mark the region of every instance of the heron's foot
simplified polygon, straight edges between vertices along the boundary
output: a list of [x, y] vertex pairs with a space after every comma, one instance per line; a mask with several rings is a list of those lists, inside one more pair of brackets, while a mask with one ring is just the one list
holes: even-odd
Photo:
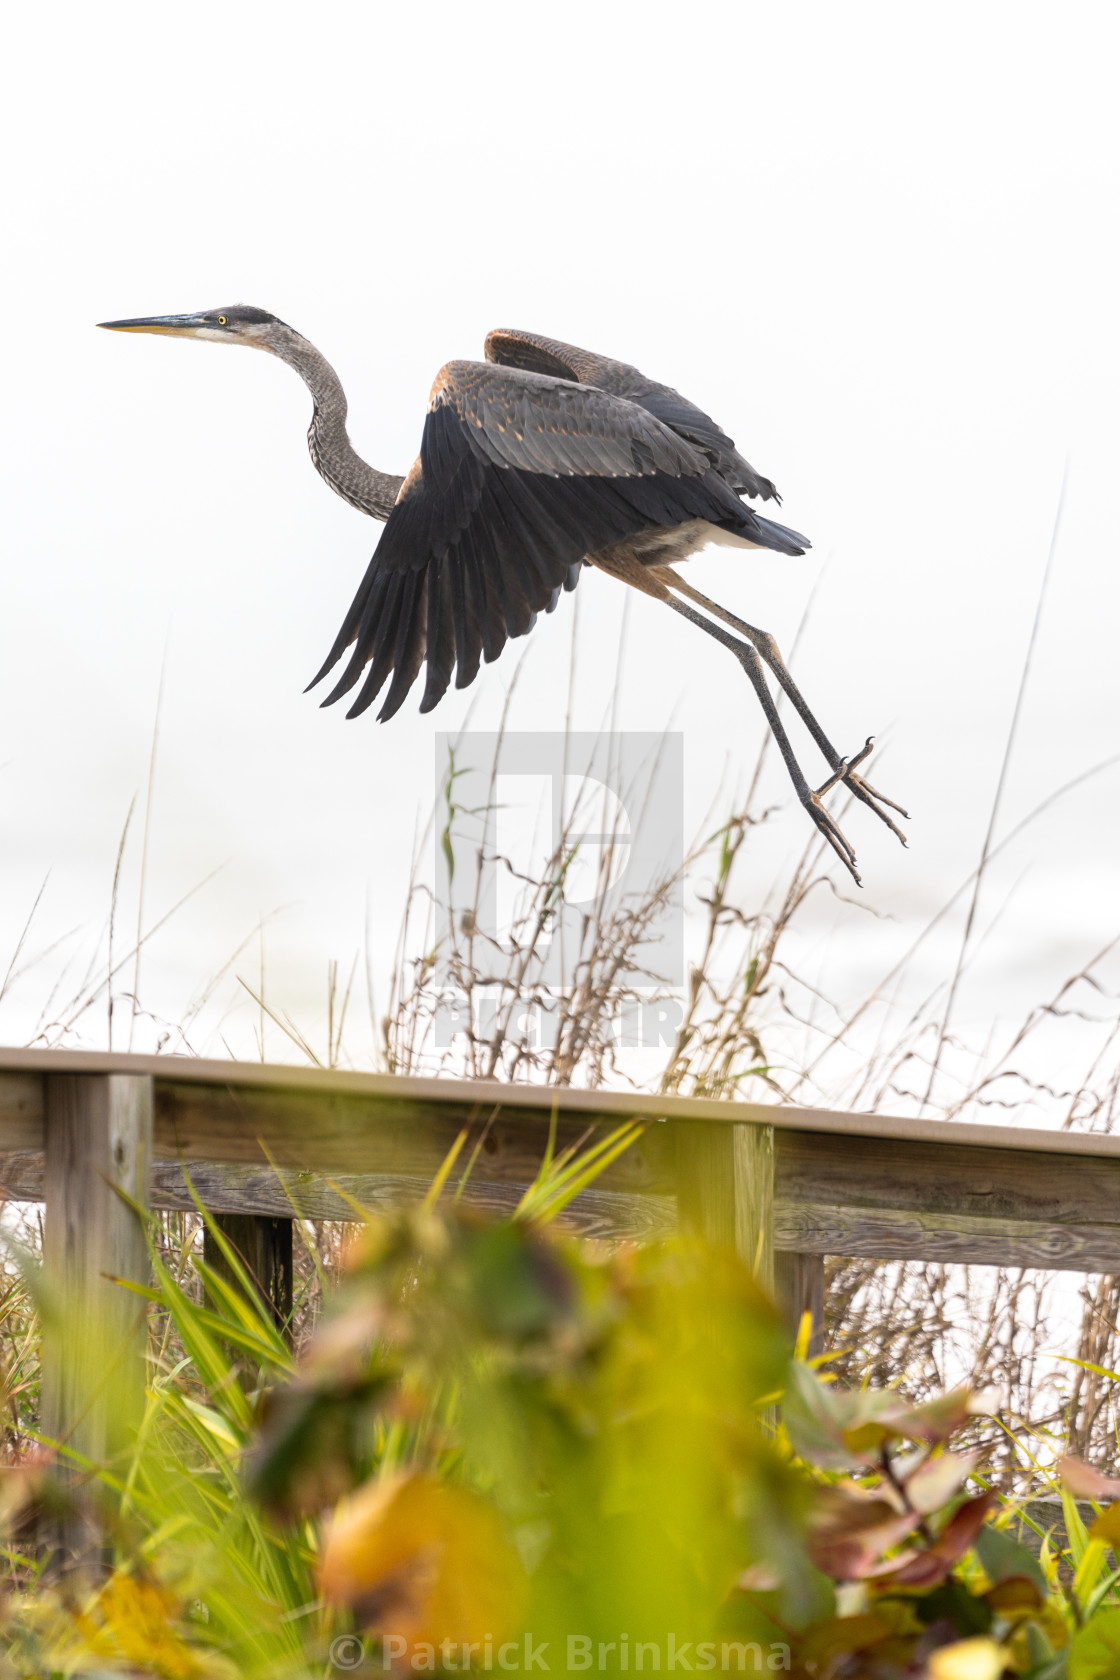
[[905, 847], [908, 843], [906, 837], [887, 813], [886, 807], [907, 819], [909, 813], [902, 807], [870, 786], [858, 773], [858, 766], [863, 763], [873, 750], [874, 738], [868, 737], [861, 751], [849, 759], [840, 761], [829, 778], [815, 791], [818, 798], [827, 792], [834, 786], [842, 782], [854, 796], [871, 809], [899, 840]]
[[862, 882], [856, 867], [856, 853], [823, 803], [819, 793], [807, 788], [800, 797], [800, 801], [821, 834], [848, 870], [857, 885], [862, 886]]

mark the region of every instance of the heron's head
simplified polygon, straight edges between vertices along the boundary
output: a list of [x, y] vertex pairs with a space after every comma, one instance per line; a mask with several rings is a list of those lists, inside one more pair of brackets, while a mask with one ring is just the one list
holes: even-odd
[[224, 343], [241, 344], [275, 353], [283, 337], [292, 331], [284, 323], [266, 311], [249, 305], [235, 305], [198, 313], [124, 319], [97, 324], [108, 330], [190, 337]]

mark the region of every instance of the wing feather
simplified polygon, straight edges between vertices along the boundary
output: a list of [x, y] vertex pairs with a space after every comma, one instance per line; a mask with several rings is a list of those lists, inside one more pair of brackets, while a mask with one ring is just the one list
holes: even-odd
[[363, 711], [386, 680], [389, 671], [407, 583], [406, 576], [389, 576], [385, 581], [387, 586], [383, 592], [371, 593], [371, 607], [380, 610], [364, 619], [365, 635], [359, 633], [348, 664], [336, 686], [323, 702], [324, 706], [332, 704], [352, 690], [361, 677], [365, 679], [358, 697]]
[[367, 674], [357, 697], [346, 714], [348, 718], [360, 716], [374, 701], [392, 672], [393, 682], [379, 716], [386, 719], [398, 709], [417, 673], [423, 656], [424, 601], [428, 576], [422, 571], [412, 571], [401, 577], [396, 612], [392, 622], [386, 622], [377, 640]]
[[336, 685], [322, 702], [323, 707], [333, 704], [355, 686], [368, 662], [375, 657], [387, 634], [394, 634], [400, 607], [403, 579], [393, 574], [375, 574], [371, 564], [356, 598], [355, 605], [361, 604], [358, 624], [349, 642], [342, 642], [341, 634], [323, 671], [329, 670], [346, 646], [353, 644], [353, 653]]
[[504, 500], [497, 484], [488, 484], [479, 510], [492, 545], [494, 563], [487, 569], [487, 579], [495, 584], [498, 601], [508, 634], [515, 639], [528, 631], [533, 609], [524, 586], [524, 580], [517, 564], [518, 548], [516, 534], [507, 521]]
[[426, 648], [427, 678], [420, 706], [421, 714], [432, 710], [447, 691], [455, 665], [456, 641], [453, 612], [453, 598], [451, 574], [455, 569], [453, 561], [446, 556], [429, 571]]
[[634, 366], [542, 336], [513, 329], [497, 329], [489, 334], [484, 348], [487, 359], [497, 364], [593, 386], [643, 408], [704, 454], [710, 464], [738, 494], [781, 501], [771, 480], [758, 473], [737, 450], [733, 441], [708, 414], [671, 387], [650, 379]]
[[481, 660], [495, 661], [509, 639], [529, 633], [539, 613], [553, 611], [562, 590], [574, 588], [586, 556], [644, 530], [702, 519], [743, 533], [755, 530], [755, 518], [711, 461], [710, 453], [635, 400], [541, 370], [460, 362], [447, 364], [435, 382], [417, 461], [407, 478], [330, 654], [314, 681], [319, 682], [350, 649], [345, 666], [324, 704], [332, 704], [361, 684], [346, 716], [364, 713], [389, 682], [379, 719], [395, 715], [427, 660], [421, 711], [432, 710], [454, 679], [458, 688], [473, 682]]
[[463, 688], [470, 685], [478, 672], [481, 657], [482, 641], [474, 592], [466, 563], [448, 564], [446, 576], [451, 599], [454, 628], [456, 676], [456, 687]]
[[[446, 364], [434, 386], [434, 413], [444, 407], [459, 418], [471, 445], [481, 457], [494, 466], [564, 475], [631, 476], [661, 471], [674, 476], [701, 474], [709, 468], [707, 457], [637, 405], [594, 388], [539, 374], [462, 361]], [[442, 450], [438, 458], [432, 451], [433, 481], [440, 483], [448, 461]], [[441, 446], [451, 439], [450, 427], [440, 430]], [[634, 444], [640, 445], [641, 459], [635, 453]]]
[[542, 524], [539, 508], [534, 505], [531, 490], [527, 490], [520, 474], [506, 473], [493, 476], [489, 490], [512, 540], [514, 554], [528, 561], [533, 573], [526, 576], [527, 593], [535, 610], [541, 610], [565, 576], [567, 568], [540, 538], [538, 532]]
[[494, 662], [500, 655], [508, 639], [507, 626], [501, 609], [498, 586], [491, 567], [486, 565], [476, 546], [472, 532], [470, 537], [469, 562], [479, 609], [483, 659], [486, 664]]

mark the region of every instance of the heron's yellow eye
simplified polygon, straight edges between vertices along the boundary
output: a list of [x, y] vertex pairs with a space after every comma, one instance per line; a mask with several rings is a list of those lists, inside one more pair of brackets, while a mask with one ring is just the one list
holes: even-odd
[[217, 318], [219, 325], [223, 325], [227, 324], [227, 318], [223, 315], [219, 315]]

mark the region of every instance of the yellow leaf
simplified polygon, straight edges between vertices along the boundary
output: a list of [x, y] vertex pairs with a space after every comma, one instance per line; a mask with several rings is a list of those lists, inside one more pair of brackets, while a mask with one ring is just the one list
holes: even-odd
[[1088, 1531], [1089, 1539], [1104, 1542], [1115, 1549], [1120, 1543], [1120, 1502], [1111, 1505], [1094, 1520]]
[[419, 1473], [407, 1473], [367, 1484], [335, 1510], [326, 1535], [320, 1569], [320, 1584], [325, 1600], [351, 1606], [364, 1626], [383, 1637], [386, 1660], [404, 1664], [419, 1645], [437, 1648], [445, 1641], [458, 1648], [472, 1641], [477, 1651], [485, 1640], [501, 1641], [519, 1630], [525, 1595], [524, 1571], [494, 1508], [474, 1492]]
[[999, 1680], [1007, 1661], [1006, 1650], [988, 1637], [978, 1637], [964, 1640], [942, 1647], [931, 1654], [928, 1660], [929, 1680]]
[[854, 1452], [860, 1454], [874, 1452], [892, 1437], [892, 1431], [875, 1420], [870, 1420], [845, 1430], [843, 1434], [845, 1445]]
[[198, 1655], [182, 1639], [176, 1628], [178, 1606], [173, 1596], [157, 1582], [128, 1574], [116, 1573], [107, 1582], [95, 1601], [92, 1612], [101, 1619], [103, 1630], [101, 1638], [90, 1642], [95, 1650], [102, 1649], [105, 1634], [110, 1635], [120, 1653], [131, 1663], [166, 1680], [193, 1680], [204, 1671]]
[[1009, 1577], [993, 1586], [984, 1596], [993, 1609], [1005, 1616], [1012, 1616], [1021, 1612], [1035, 1613], [1042, 1605], [1042, 1596], [1035, 1582], [1027, 1577], [1022, 1575]]

